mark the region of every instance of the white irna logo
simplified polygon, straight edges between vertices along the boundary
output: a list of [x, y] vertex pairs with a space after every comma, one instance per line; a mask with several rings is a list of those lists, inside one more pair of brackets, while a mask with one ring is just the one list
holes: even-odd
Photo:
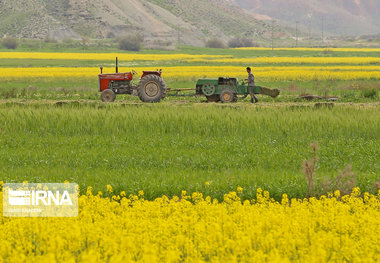
[[30, 205], [34, 206], [45, 205], [52, 205], [53, 203], [56, 205], [73, 205], [68, 191], [64, 191], [61, 195], [59, 190], [54, 193], [51, 191], [44, 191], [40, 190], [34, 191], [35, 190], [29, 191], [18, 191], [9, 190], [9, 204], [15, 206], [23, 206]]
[[79, 186], [74, 183], [7, 183], [3, 185], [3, 215], [6, 217], [76, 217], [78, 214], [78, 196]]

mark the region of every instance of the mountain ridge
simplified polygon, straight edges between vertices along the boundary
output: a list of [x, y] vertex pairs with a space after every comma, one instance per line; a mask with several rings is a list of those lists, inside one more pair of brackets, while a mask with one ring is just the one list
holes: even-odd
[[270, 43], [272, 20], [276, 20], [275, 37], [294, 37], [296, 22], [299, 30], [305, 37], [310, 29], [313, 36], [321, 34], [323, 21], [323, 28], [325, 35], [355, 35], [380, 34], [380, 20], [378, 19], [380, 10], [380, 1], [374, 0], [316, 0], [312, 1], [300, 0], [173, 0], [17, 0], [0, 0], [0, 36], [13, 36], [23, 38], [34, 38], [41, 39], [49, 37], [61, 40], [65, 38], [80, 39], [84, 37], [93, 38], [111, 38], [131, 34], [142, 34], [148, 44], [156, 42], [202, 46], [208, 39], [217, 38], [225, 42], [237, 36], [244, 36], [260, 42]]
[[315, 0], [311, 1], [297, 0], [228, 0], [229, 2], [250, 12], [254, 17], [264, 19], [273, 19], [282, 25], [294, 27], [297, 20], [300, 27], [304, 32], [308, 32], [310, 23], [314, 33], [322, 31], [322, 23], [326, 33], [332, 35], [355, 35], [376, 34], [380, 34], [380, 1], [376, 0]]
[[[266, 37], [269, 31], [270, 25], [254, 18], [249, 12], [229, 3], [224, 0], [209, 1], [205, 0], [191, 0], [191, 6], [188, 0], [147, 0], [143, 1], [133, 0], [21, 0], [17, 1], [9, 0], [0, 0], [0, 34], [29, 38], [44, 38], [48, 36], [60, 39], [65, 37], [78, 38], [82, 37], [99, 38], [113, 37], [128, 34], [142, 33], [146, 37], [168, 39], [173, 42], [179, 39], [182, 44], [202, 45], [209, 38], [216, 37], [226, 41], [234, 36], [248, 35]], [[244, 27], [245, 23], [253, 26]]]

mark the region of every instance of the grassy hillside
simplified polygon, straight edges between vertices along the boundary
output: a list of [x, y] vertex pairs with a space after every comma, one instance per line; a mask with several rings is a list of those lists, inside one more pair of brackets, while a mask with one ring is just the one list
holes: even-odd
[[178, 0], [167, 1], [163, 0], [148, 0], [168, 10], [172, 13], [179, 17], [181, 17], [186, 21], [188, 21], [197, 27], [201, 29], [204, 34], [211, 36], [221, 36], [226, 35], [228, 36], [245, 34], [250, 36], [255, 35], [265, 35], [268, 31], [269, 25], [263, 22], [253, 19], [253, 17], [246, 12], [232, 5], [225, 4], [225, 1], [215, 1], [193, 0], [192, 1]]

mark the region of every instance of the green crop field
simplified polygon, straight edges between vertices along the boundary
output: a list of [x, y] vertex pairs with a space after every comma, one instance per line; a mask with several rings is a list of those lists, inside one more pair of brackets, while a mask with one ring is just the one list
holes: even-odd
[[148, 199], [165, 194], [171, 196], [185, 190], [190, 192], [199, 191], [221, 199], [223, 194], [240, 186], [244, 188], [244, 198], [254, 197], [258, 186], [268, 190], [276, 199], [286, 192], [292, 197], [302, 197], [306, 196], [307, 186], [302, 171], [302, 163], [311, 156], [309, 144], [314, 141], [319, 145], [316, 175], [318, 181], [337, 176], [350, 163], [358, 185], [365, 191], [375, 191], [374, 184], [380, 177], [380, 136], [380, 112], [378, 107], [368, 105], [364, 107], [343, 105], [333, 107], [302, 105], [291, 106], [286, 104], [275, 106], [264, 106], [252, 107], [241, 102], [235, 105], [162, 103], [153, 105], [85, 103], [51, 104], [38, 102], [26, 104], [4, 103], [0, 105], [0, 117], [2, 121], [0, 132], [0, 178], [7, 182], [62, 182], [66, 180], [79, 183], [83, 190], [87, 186], [93, 186], [95, 190], [104, 190], [106, 184], [110, 184], [118, 191], [125, 190], [130, 194], [142, 189]]
[[[136, 97], [121, 94], [112, 105], [100, 102], [97, 75], [81, 77], [0, 77], [0, 182], [62, 182], [66, 180], [79, 183], [82, 191], [88, 186], [93, 186], [96, 191], [104, 191], [107, 184], [111, 184], [116, 192], [124, 190], [130, 195], [143, 189], [146, 198], [152, 199], [164, 194], [170, 196], [180, 194], [183, 189], [190, 192], [199, 191], [210, 196], [222, 199], [224, 194], [239, 186], [244, 188], [243, 198], [254, 198], [258, 186], [268, 191], [278, 200], [284, 192], [291, 197], [304, 197], [308, 195], [308, 183], [302, 171], [304, 161], [313, 157], [309, 144], [315, 142], [318, 146], [318, 160], [314, 177], [315, 195], [326, 194], [326, 183], [335, 188], [348, 187], [343, 180], [351, 180], [364, 191], [375, 192], [380, 178], [380, 122], [379, 93], [380, 87], [378, 78], [363, 79], [274, 81], [257, 78], [256, 82], [261, 85], [281, 89], [281, 95], [275, 99], [259, 95], [260, 104], [250, 105], [249, 98], [230, 105], [207, 103], [204, 97], [168, 97], [159, 104], [144, 104]], [[254, 52], [245, 50], [182, 47], [175, 51], [142, 50], [140, 54], [186, 54], [227, 55], [234, 59], [254, 57], [370, 57], [379, 58], [380, 52], [330, 51], [259, 50]], [[0, 70], [10, 70], [19, 67], [26, 70], [35, 66], [43, 69], [74, 67], [96, 68], [102, 66], [113, 67], [113, 59], [99, 60], [53, 59], [0, 59]], [[246, 63], [193, 62], [173, 60], [169, 61], [121, 61], [120, 66], [125, 69], [136, 67], [161, 67], [214, 66], [240, 66], [244, 74]], [[165, 70], [163, 74], [169, 88], [194, 88], [196, 79], [188, 78], [165, 77]], [[303, 101], [298, 97], [302, 94], [314, 94], [322, 96], [336, 96], [340, 99], [336, 102], [314, 101]], [[262, 63], [248, 66], [259, 67], [303, 67], [303, 64], [280, 64]], [[80, 48], [65, 49], [50, 48], [41, 51], [84, 52]], [[359, 73], [379, 63], [356, 65]], [[89, 52], [117, 52], [114, 48], [85, 50]], [[353, 175], [346, 171], [341, 178], [335, 179], [350, 164]], [[21, 51], [36, 52], [40, 49], [23, 47]], [[328, 65], [339, 67], [351, 66], [337, 63]], [[307, 64], [308, 67], [324, 67], [320, 64]]]
[[[0, 59], [0, 70], [19, 68], [27, 69], [38, 67], [43, 71], [52, 67], [64, 68], [69, 67], [74, 68], [78, 67], [78, 73], [82, 67], [95, 69], [93, 75], [81, 77], [29, 77], [25, 76], [13, 77], [1, 77], [2, 72], [0, 71], [0, 99], [53, 100], [99, 100], [97, 75], [99, 66], [114, 68], [114, 55], [110, 54], [109, 60], [79, 60], [72, 56], [65, 59], [17, 59], [4, 58]], [[338, 96], [341, 102], [374, 102], [378, 100], [380, 87], [378, 78], [364, 79], [350, 79], [350, 74], [346, 80], [322, 79], [289, 80], [285, 81], [265, 79], [257, 77], [256, 81], [259, 85], [281, 89], [281, 96], [275, 100], [279, 102], [297, 102], [299, 94], [314, 94], [324, 96]], [[189, 47], [185, 46], [173, 51], [155, 50], [143, 50], [137, 54], [162, 54], [217, 55], [228, 56], [234, 59], [241, 59], [267, 57], [280, 58], [284, 57], [305, 58], [368, 58], [380, 58], [380, 51], [335, 51], [330, 49], [320, 50], [262, 50], [212, 49]], [[120, 69], [129, 71], [136, 67], [142, 68], [151, 67], [157, 68], [166, 67], [163, 76], [171, 89], [186, 88], [194, 88], [197, 77], [188, 78], [166, 77], [172, 67], [221, 66], [220, 76], [230, 76], [230, 73], [223, 71], [223, 67], [233, 66], [241, 67], [241, 74], [245, 75], [245, 66], [252, 66], [254, 70], [263, 67], [281, 68], [294, 67], [322, 67], [326, 65], [309, 63], [305, 64], [261, 62], [257, 63], [230, 62], [198, 61], [191, 62], [182, 60], [143, 60], [126, 61], [120, 60]], [[36, 46], [23, 44], [16, 52], [70, 52], [77, 53], [88, 52], [95, 55], [99, 52], [105, 53], [136, 54], [135, 52], [120, 51], [113, 47], [91, 47], [84, 49], [80, 47], [65, 48], [57, 44], [44, 43], [43, 50]], [[379, 62], [366, 64], [357, 64], [358, 67], [364, 67], [359, 71], [365, 71], [367, 66], [378, 66]], [[344, 72], [349, 64], [343, 64], [336, 62], [327, 66], [341, 67]], [[117, 101], [127, 101], [136, 99], [128, 96], [118, 96]], [[270, 97], [262, 97], [260, 101], [269, 102], [274, 102]], [[186, 98], [186, 100], [197, 102], [206, 100], [204, 99]], [[166, 100], [183, 100], [184, 98], [170, 98]], [[0, 52], [9, 52], [1, 48]]]

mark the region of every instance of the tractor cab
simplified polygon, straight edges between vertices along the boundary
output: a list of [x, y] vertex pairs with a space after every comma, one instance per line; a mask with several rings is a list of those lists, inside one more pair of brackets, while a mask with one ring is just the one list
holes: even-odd
[[158, 70], [158, 69], [155, 71], [143, 71], [142, 78], [148, 75], [152, 75], [151, 74], [161, 77], [162, 73], [162, 69]]

